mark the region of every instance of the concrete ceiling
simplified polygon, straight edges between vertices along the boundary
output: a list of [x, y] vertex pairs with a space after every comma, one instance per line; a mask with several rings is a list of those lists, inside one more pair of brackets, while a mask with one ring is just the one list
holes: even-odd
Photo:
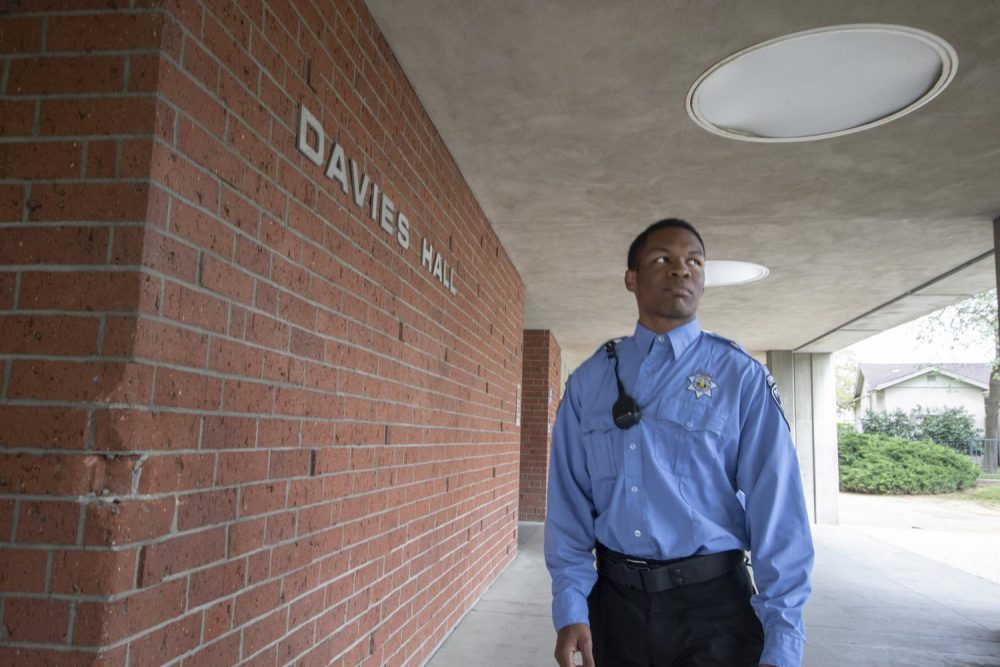
[[[770, 277], [752, 285], [707, 290], [701, 309], [703, 326], [739, 340], [750, 350], [832, 351], [994, 285], [992, 221], [1000, 212], [1000, 3], [987, 0], [808, 1], [796, 0], [724, 1], [456, 0], [366, 0], [374, 16], [526, 284], [525, 327], [551, 329], [563, 349], [564, 362], [572, 369], [607, 338], [631, 332], [636, 318], [634, 299], [623, 287], [624, 255], [633, 236], [659, 217], [676, 216], [691, 220], [705, 237], [709, 259], [743, 259], [770, 267]], [[775, 36], [824, 26], [853, 23], [895, 23], [930, 31], [947, 40], [959, 54], [958, 76], [940, 96], [912, 114], [878, 128], [833, 139], [791, 144], [762, 144], [728, 140], [699, 129], [685, 113], [685, 97], [691, 84], [710, 66], [738, 50]]]

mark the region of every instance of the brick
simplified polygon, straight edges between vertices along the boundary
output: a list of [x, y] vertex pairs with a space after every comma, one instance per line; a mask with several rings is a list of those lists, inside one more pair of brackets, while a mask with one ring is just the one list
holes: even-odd
[[205, 168], [228, 183], [238, 186], [242, 181], [242, 170], [246, 168], [237, 155], [224, 143], [216, 138], [212, 133], [204, 131], [192, 121], [184, 119], [179, 122], [177, 148], [196, 164]]
[[76, 502], [56, 501], [22, 501], [19, 521], [15, 540], [20, 543], [65, 544], [76, 544], [77, 526], [79, 522], [80, 504]]
[[150, 93], [156, 91], [158, 75], [161, 61], [159, 55], [129, 55], [130, 69], [126, 90], [133, 93]]
[[225, 410], [232, 412], [260, 413], [266, 414], [271, 412], [275, 392], [273, 385], [255, 382], [232, 380], [226, 380], [224, 387], [224, 396], [223, 403]]
[[[183, 667], [214, 667], [218, 665], [234, 665], [239, 663], [240, 645], [240, 635], [236, 633], [204, 646], [197, 652], [185, 658], [182, 663]], [[206, 612], [206, 636], [208, 633], [208, 612]]]
[[253, 280], [252, 276], [209, 254], [205, 254], [202, 259], [201, 274], [201, 285], [207, 289], [244, 304], [253, 304]]
[[87, 141], [87, 155], [85, 169], [86, 178], [102, 178], [107, 179], [115, 177], [118, 167], [118, 152], [121, 143], [115, 140], [101, 141]]
[[32, 100], [0, 100], [0, 136], [12, 138], [20, 136], [29, 137], [33, 134], [33, 130], [36, 102]]
[[139, 585], [143, 587], [159, 582], [163, 579], [222, 559], [225, 555], [226, 533], [222, 526], [194, 533], [183, 535], [160, 543], [144, 546], [141, 551], [139, 570]]
[[205, 417], [205, 423], [202, 440], [202, 449], [242, 449], [253, 448], [256, 444], [256, 435], [257, 427], [255, 418], [210, 415]]
[[67, 641], [69, 621], [69, 602], [60, 600], [32, 599], [11, 597], [5, 600], [4, 611], [4, 622], [7, 631], [6, 640], [14, 642], [53, 643], [63, 643]]
[[163, 627], [153, 631], [131, 642], [129, 652], [129, 659], [132, 664], [139, 665], [165, 665], [180, 654], [193, 650], [199, 643], [201, 631], [201, 612], [188, 615]]
[[78, 602], [73, 642], [79, 646], [101, 646], [114, 643], [148, 628], [180, 616], [184, 609], [186, 586], [185, 579], [166, 582], [113, 602]]
[[198, 291], [176, 283], [168, 281], [165, 286], [165, 294], [163, 304], [163, 316], [172, 320], [192, 325], [197, 325], [199, 328], [218, 333], [224, 332], [226, 328], [227, 314], [227, 303], [215, 295]]
[[108, 93], [122, 91], [124, 87], [124, 58], [120, 56], [75, 56], [71, 57], [39, 57], [28, 59], [11, 61], [7, 91], [9, 95], [43, 95], [85, 93]]
[[154, 125], [155, 97], [120, 97], [116, 96], [61, 99], [45, 99], [41, 101], [39, 130], [43, 136], [140, 135], [150, 134]]
[[85, 51], [89, 52], [152, 49], [159, 48], [159, 36], [162, 30], [163, 16], [158, 13], [118, 13], [114, 14], [103, 13], [99, 14], [49, 17], [46, 47], [48, 51], [55, 52], [68, 51]]
[[9, 398], [23, 398], [91, 402], [127, 402], [145, 403], [149, 400], [152, 377], [151, 368], [136, 364], [88, 362], [73, 362], [26, 360], [13, 362], [8, 393]]
[[85, 509], [84, 544], [91, 546], [120, 546], [162, 537], [170, 532], [175, 506], [175, 499], [171, 497], [152, 499], [129, 499], [94, 502], [88, 504]]
[[135, 583], [136, 551], [132, 550], [122, 551], [55, 551], [53, 555], [52, 576], [52, 592], [67, 594], [112, 595], [123, 593], [132, 589]]
[[240, 342], [216, 337], [212, 337], [209, 357], [209, 368], [222, 373], [253, 378], [261, 377], [263, 364], [263, 351]]
[[86, 435], [87, 413], [81, 409], [2, 405], [0, 409], [0, 447], [71, 449], [83, 449], [86, 444]]
[[85, 221], [97, 221], [120, 222], [133, 221], [140, 222], [145, 220], [148, 191], [148, 185], [140, 183], [44, 183], [33, 185], [30, 199], [28, 203], [29, 220], [34, 222]]
[[228, 547], [230, 557], [246, 554], [264, 546], [265, 524], [265, 519], [254, 519], [230, 525]]
[[244, 487], [242, 494], [239, 513], [241, 518], [274, 511], [285, 507], [286, 499], [286, 483], [276, 483], [271, 482]]
[[186, 531], [234, 520], [236, 516], [237, 493], [235, 489], [223, 489], [191, 494], [178, 497], [177, 514], [177, 527], [179, 531]]
[[160, 368], [157, 373], [155, 394], [157, 405], [175, 407], [204, 410], [216, 410], [220, 408], [222, 382], [218, 379], [202, 376], [198, 374], [165, 368]]
[[37, 16], [1, 15], [0, 20], [0, 54], [16, 54], [37, 53], [41, 51], [43, 31], [44, 33], [43, 17]]
[[280, 582], [275, 581], [251, 588], [243, 592], [236, 597], [234, 612], [234, 626], [238, 627], [253, 619], [261, 616], [279, 606], [281, 593]]
[[0, 664], [16, 666], [45, 667], [126, 667], [126, 647], [121, 647], [98, 652], [86, 651], [75, 651], [59, 649], [48, 649], [0, 647]]
[[97, 343], [99, 320], [95, 318], [56, 316], [0, 316], [0, 349], [9, 354], [68, 356], [89, 356], [97, 353]]
[[[0, 593], [32, 592], [45, 592], [47, 555], [46, 551], [36, 550], [28, 550], [5, 548], [0, 563]], [[3, 535], [3, 541], [7, 541], [7, 536]]]
[[47, 264], [94, 264], [106, 261], [109, 238], [108, 228], [92, 227], [57, 227], [10, 227], [0, 228], [0, 264], [30, 265]]
[[72, 273], [58, 272], [32, 272], [23, 274], [19, 304], [22, 309], [36, 309], [98, 312], [105, 311], [131, 311], [138, 306], [145, 286], [150, 284], [150, 278], [134, 272], [81, 272]]
[[225, 486], [265, 480], [268, 476], [268, 452], [264, 451], [248, 452], [243, 451], [239, 452], [226, 452], [220, 453], [216, 485]]
[[[204, 613], [204, 619], [203, 638], [206, 643], [212, 641], [228, 632], [232, 627], [232, 616], [234, 601], [232, 598], [219, 602], [207, 608]], [[235, 642], [235, 650], [238, 656], [240, 640], [239, 633], [229, 635], [227, 639]], [[213, 664], [236, 664], [238, 660], [222, 661]], [[227, 642], [223, 641], [216, 644], [222, 644]], [[201, 658], [197, 662], [201, 665]]]
[[25, 186], [19, 185], [0, 185], [0, 222], [21, 222], [25, 216]]
[[177, 240], [159, 233], [150, 227], [145, 231], [142, 252], [142, 260], [144, 265], [150, 269], [161, 272], [185, 282], [192, 283], [196, 280], [198, 261], [198, 250]]
[[150, 173], [154, 143], [147, 140], [124, 140], [122, 144], [122, 155], [119, 167], [119, 174], [121, 178], [143, 178]]
[[197, 449], [201, 419], [200, 415], [150, 411], [139, 409], [110, 409], [95, 412], [96, 423], [95, 446], [97, 450], [116, 451], [171, 451]]
[[214, 217], [206, 214], [193, 207], [181, 202], [175, 202], [171, 213], [170, 228], [173, 233], [189, 241], [202, 250], [208, 250], [224, 258], [232, 258], [235, 241], [235, 235], [231, 228]]
[[212, 211], [217, 210], [219, 195], [219, 178], [180, 154], [156, 143], [153, 147], [150, 158], [150, 175], [157, 184], [161, 184], [164, 188]]
[[277, 479], [309, 475], [311, 466], [311, 452], [307, 450], [288, 450], [286, 451], [272, 451], [268, 476], [272, 479]]
[[83, 147], [82, 142], [34, 142], [30, 143], [0, 143], [0, 178], [47, 179], [62, 179], [79, 177], [81, 170], [81, 163]]
[[138, 357], [184, 366], [199, 368], [205, 366], [208, 347], [208, 335], [164, 323], [145, 319], [139, 319], [137, 337], [134, 354]]
[[137, 461], [137, 456], [123, 456], [113, 459], [100, 456], [77, 454], [0, 454], [0, 488], [6, 493], [41, 495], [79, 496], [102, 493], [106, 490], [114, 494], [126, 494], [130, 491], [132, 473]]
[[189, 607], [197, 607], [236, 593], [244, 587], [246, 575], [246, 559], [236, 559], [192, 574], [190, 578]]
[[0, 541], [9, 542], [13, 542], [13, 531], [14, 517], [16, 508], [14, 500], [0, 500]]
[[201, 124], [216, 136], [220, 137], [224, 134], [226, 113], [222, 104], [208, 93], [186, 73], [167, 61], [162, 61], [159, 70], [159, 93]]
[[139, 481], [139, 492], [144, 494], [177, 492], [211, 487], [215, 468], [215, 454], [184, 454], [182, 455], [160, 455], [150, 457], [143, 467]]

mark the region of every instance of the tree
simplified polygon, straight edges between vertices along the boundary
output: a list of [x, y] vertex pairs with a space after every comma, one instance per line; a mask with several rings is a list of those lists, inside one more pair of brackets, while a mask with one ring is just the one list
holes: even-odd
[[990, 339], [994, 342], [995, 353], [990, 377], [989, 390], [985, 398], [985, 440], [983, 466], [987, 472], [996, 472], [1000, 463], [998, 416], [1000, 412], [1000, 334], [998, 336], [997, 293], [995, 289], [974, 296], [932, 314], [926, 320], [919, 337], [925, 340], [946, 338], [952, 348], [964, 347], [971, 335], [977, 335]]
[[842, 350], [834, 354], [836, 398], [838, 410], [844, 412], [853, 411], [854, 399], [854, 392], [858, 369], [858, 362], [856, 354], [849, 350]]

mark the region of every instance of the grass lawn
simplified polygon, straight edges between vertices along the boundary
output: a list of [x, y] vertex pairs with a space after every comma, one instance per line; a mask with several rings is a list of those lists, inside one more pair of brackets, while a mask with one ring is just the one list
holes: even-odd
[[983, 504], [989, 505], [1000, 506], [1000, 485], [991, 485], [977, 488], [971, 491], [970, 497]]

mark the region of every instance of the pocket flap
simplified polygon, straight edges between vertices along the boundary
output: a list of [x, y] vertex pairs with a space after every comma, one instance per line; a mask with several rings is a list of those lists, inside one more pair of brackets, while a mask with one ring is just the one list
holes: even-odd
[[605, 414], [587, 414], [581, 420], [581, 432], [586, 433], [596, 431], [609, 431], [616, 428], [609, 408]]
[[708, 431], [720, 435], [729, 417], [727, 412], [709, 403], [675, 399], [662, 401], [657, 410], [657, 417], [674, 423], [689, 431]]

